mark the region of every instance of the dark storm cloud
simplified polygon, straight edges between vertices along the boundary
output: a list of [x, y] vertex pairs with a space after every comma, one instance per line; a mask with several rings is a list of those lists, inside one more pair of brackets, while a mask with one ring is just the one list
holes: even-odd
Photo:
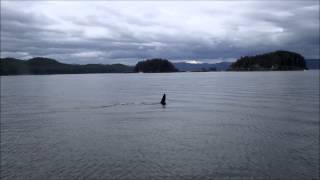
[[[74, 3], [60, 2], [38, 2], [5, 2], [1, 4], [1, 57], [9, 56], [13, 57], [26, 58], [41, 56], [56, 58], [61, 61], [72, 63], [128, 63], [132, 64], [141, 59], [156, 57], [161, 57], [173, 60], [191, 60], [210, 61], [228, 59], [233, 59], [246, 55], [251, 55], [279, 49], [295, 51], [300, 53], [307, 58], [319, 58], [319, 3], [315, 1], [296, 1], [288, 3], [288, 1], [272, 2], [265, 1], [215, 2], [156, 2], [152, 3], [142, 2], [78, 2]], [[26, 6], [31, 7], [25, 10]]]
[[[271, 14], [268, 7], [267, 10], [263, 10], [250, 17], [256, 18], [256, 20], [264, 21], [269, 22], [283, 29], [283, 35], [279, 35], [279, 39], [282, 40], [277, 44], [275, 44], [275, 47], [280, 48], [296, 51], [302, 54], [307, 57], [315, 57], [319, 58], [319, 2], [309, 1], [304, 1], [300, 2], [296, 2], [297, 4], [291, 3], [281, 4], [283, 5], [279, 7], [277, 3], [272, 4], [272, 9], [276, 12]], [[281, 13], [280, 8], [285, 8], [288, 10]]]

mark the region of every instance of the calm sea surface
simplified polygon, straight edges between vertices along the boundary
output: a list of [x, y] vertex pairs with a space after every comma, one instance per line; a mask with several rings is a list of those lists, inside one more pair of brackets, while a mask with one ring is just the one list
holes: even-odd
[[[245, 179], [252, 178], [307, 179], [318, 178], [319, 172], [319, 71], [297, 71], [293, 72], [226, 72], [192, 73], [138, 74], [94, 74], [72, 75], [16, 76], [1, 77], [1, 179], [161, 179], [208, 179], [217, 178]], [[163, 93], [167, 93], [167, 105], [163, 108], [159, 103]]]

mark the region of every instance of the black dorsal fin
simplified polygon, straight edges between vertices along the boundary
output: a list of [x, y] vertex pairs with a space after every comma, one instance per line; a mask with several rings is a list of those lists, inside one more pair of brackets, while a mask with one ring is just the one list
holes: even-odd
[[163, 94], [163, 96], [160, 103], [163, 105], [166, 105], [166, 94]]

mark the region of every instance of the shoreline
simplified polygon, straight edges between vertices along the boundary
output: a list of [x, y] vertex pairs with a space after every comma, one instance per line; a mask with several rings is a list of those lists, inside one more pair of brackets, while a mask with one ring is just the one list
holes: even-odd
[[165, 74], [184, 73], [219, 73], [226, 72], [230, 73], [235, 72], [292, 72], [301, 71], [299, 72], [306, 71], [320, 71], [320, 69], [309, 69], [307, 70], [270, 70], [252, 71], [237, 71], [233, 70], [225, 71], [209, 71], [205, 72], [189, 71], [169, 72], [163, 72], [145, 73], [129, 72], [123, 73], [125, 72], [113, 73], [62, 73], [44, 74], [14, 74], [4, 75], [0, 75], [0, 77], [15, 76], [34, 76], [53, 75], [73, 75], [92, 74]]

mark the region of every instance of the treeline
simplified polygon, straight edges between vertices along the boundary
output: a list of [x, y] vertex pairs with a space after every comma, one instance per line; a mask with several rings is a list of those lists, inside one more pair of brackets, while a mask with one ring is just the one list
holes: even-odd
[[252, 56], [248, 56], [242, 57], [232, 64], [230, 70], [241, 71], [251, 71], [272, 70], [302, 70], [307, 69], [304, 57], [299, 54], [293, 52], [285, 51], [276, 51], [274, 52], [268, 53], [260, 55]]
[[5, 58], [1, 59], [0, 64], [1, 75], [7, 75], [30, 74], [72, 74], [95, 73], [128, 73], [133, 71], [133, 67], [121, 64], [113, 64], [109, 65], [95, 64], [80, 65], [74, 64], [67, 64], [61, 63], [53, 59], [38, 57], [27, 60], [23, 60], [12, 58]]

